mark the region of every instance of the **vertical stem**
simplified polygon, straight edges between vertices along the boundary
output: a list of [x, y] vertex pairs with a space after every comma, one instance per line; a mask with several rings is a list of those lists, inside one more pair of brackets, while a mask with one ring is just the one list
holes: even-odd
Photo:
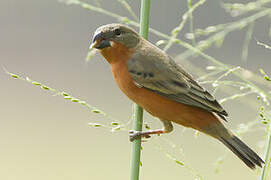
[[[196, 43], [194, 31], [193, 18], [193, 14], [191, 13], [193, 12], [189, 13], [190, 27], [190, 33], [194, 34], [193, 35], [192, 42], [193, 46], [196, 46]], [[193, 6], [192, 0], [187, 0], [188, 10], [190, 10]]]
[[148, 39], [149, 26], [149, 22], [150, 8], [150, 0], [141, 0], [141, 6], [140, 23], [140, 34], [143, 38]]
[[[135, 139], [132, 143], [132, 150], [131, 155], [132, 153], [130, 168], [130, 180], [139, 180], [140, 161], [141, 149], [141, 138], [137, 138], [139, 139]], [[143, 113], [143, 109], [139, 106], [136, 104], [134, 104], [134, 114], [133, 129], [137, 131], [142, 131]]]
[[265, 163], [263, 168], [262, 169], [260, 178], [261, 180], [265, 180], [267, 178], [264, 178], [268, 175], [266, 174], [267, 172], [268, 164], [269, 160], [271, 145], [271, 122], [269, 122], [269, 128], [267, 129], [268, 133], [267, 138], [267, 142], [265, 152]]
[[[130, 180], [139, 180], [140, 161], [141, 149], [141, 138], [138, 138], [132, 142], [131, 162], [130, 166], [131, 170], [130, 175]], [[149, 20], [150, 8], [150, 0], [141, 0], [141, 4], [140, 23], [140, 33], [143, 38], [147, 39], [148, 37]], [[133, 129], [136, 131], [142, 131], [143, 113], [143, 109], [139, 106], [136, 104], [134, 104], [134, 116]]]

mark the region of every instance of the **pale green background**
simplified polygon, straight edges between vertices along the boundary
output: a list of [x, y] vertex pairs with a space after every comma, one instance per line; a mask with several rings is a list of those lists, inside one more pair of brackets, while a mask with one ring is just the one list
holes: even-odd
[[[87, 127], [89, 122], [99, 122], [102, 118], [93, 114], [80, 106], [62, 99], [20, 80], [13, 80], [0, 69], [0, 112], [1, 116], [0, 137], [0, 180], [88, 180], [92, 179], [103, 180], [109, 179], [120, 180], [127, 180], [129, 176], [130, 144], [128, 140], [128, 133], [117, 133], [113, 134], [107, 129], [95, 129]], [[0, 65], [11, 71], [31, 78], [55, 88], [66, 91], [102, 109], [109, 114], [124, 121], [128, 121], [131, 116], [131, 103], [120, 91], [113, 81], [109, 66], [99, 54], [88, 63], [84, 61], [92, 34], [98, 26], [117, 21], [106, 16], [93, 12], [87, 11], [77, 6], [67, 6], [56, 1], [18, 0], [0, 0]], [[153, 139], [143, 145], [144, 149], [142, 157], [143, 165], [141, 176], [141, 180], [162, 180], [166, 179], [175, 180], [195, 179], [187, 169], [179, 166], [167, 157], [165, 152], [157, 149], [157, 144], [192, 167], [207, 180], [213, 180], [244, 179], [248, 180], [257, 179], [257, 173], [249, 169], [222, 145], [209, 137], [201, 134], [198, 138], [194, 138], [194, 131], [190, 130], [183, 131], [183, 127], [176, 127], [172, 134]], [[261, 67], [270, 72], [270, 51], [256, 45], [254, 39], [249, 47], [249, 57], [248, 62], [242, 62], [240, 57], [245, 31], [231, 33], [225, 40], [225, 45], [220, 49], [212, 48], [206, 52], [229, 64], [240, 65], [253, 71], [257, 71]], [[153, 0], [151, 8], [151, 26], [168, 34], [179, 22], [182, 15], [186, 10], [186, 1], [174, 0], [176, 1]], [[196, 27], [201, 28], [220, 23], [228, 22], [232, 20], [220, 7], [220, 2], [209, 1], [195, 12], [195, 19]], [[242, 101], [227, 102], [224, 106], [230, 113], [228, 126], [235, 129], [238, 124], [254, 120], [257, 116], [258, 105], [252, 110]], [[267, 43], [271, 42], [267, 35], [270, 27], [270, 20], [262, 19], [255, 28], [254, 37]], [[257, 144], [265, 137], [258, 129], [242, 138], [263, 157], [263, 151]], [[122, 15], [128, 15], [115, 0], [103, 0], [102, 6]], [[220, 173], [214, 174], [214, 161], [226, 153], [227, 157], [222, 166]], [[184, 156], [175, 148], [168, 146], [167, 140], [171, 141], [176, 145], [183, 148]], [[137, 14], [139, 13], [139, 0], [132, 0], [131, 4]], [[175, 47], [169, 51], [174, 56], [185, 49]], [[151, 119], [148, 115], [148, 122], [152, 122], [152, 127], [159, 127], [160, 123]], [[150, 40], [154, 42], [159, 39], [151, 34]], [[251, 96], [252, 101], [256, 101], [255, 96]], [[196, 76], [197, 72], [191, 73]]]

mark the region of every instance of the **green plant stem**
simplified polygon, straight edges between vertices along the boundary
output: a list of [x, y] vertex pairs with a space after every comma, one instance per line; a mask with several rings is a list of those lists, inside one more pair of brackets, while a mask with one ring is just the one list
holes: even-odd
[[262, 167], [261, 176], [261, 180], [266, 180], [267, 173], [269, 165], [268, 167], [268, 165], [270, 153], [271, 145], [271, 122], [269, 122], [268, 134], [267, 138], [267, 142], [265, 152], [265, 163], [263, 169]]
[[[193, 18], [193, 14], [191, 11], [189, 14], [190, 26], [189, 25], [190, 30], [190, 34], [191, 32], [193, 34], [192, 43], [194, 47], [196, 44], [196, 42], [194, 34], [194, 29]], [[190, 8], [191, 9], [193, 5], [192, 0], [187, 0], [188, 11], [189, 10], [190, 12]]]
[[251, 41], [254, 28], [254, 26], [255, 22], [252, 22], [248, 27], [248, 28], [244, 42], [243, 47], [242, 53], [241, 56], [243, 61], [246, 61], [248, 56], [248, 49], [250, 42]]
[[[183, 42], [177, 39], [176, 39], [180, 32], [183, 28], [185, 24], [188, 19], [189, 15], [190, 14], [197, 8], [201, 5], [205, 3], [207, 1], [205, 0], [201, 0], [199, 1], [190, 8], [189, 9], [182, 17], [182, 19], [180, 23], [177, 27], [172, 30], [172, 35], [168, 38], [169, 37], [164, 37], [162, 38], [169, 39], [168, 43], [167, 44], [164, 48], [163, 50], [166, 51], [175, 43], [180, 43], [182, 44]], [[158, 35], [157, 31], [156, 33], [155, 31], [157, 30], [153, 30], [151, 29], [152, 32]], [[160, 35], [159, 35], [159, 36], [163, 37]]]
[[123, 7], [127, 9], [127, 10], [136, 22], [140, 21], [139, 20], [135, 13], [134, 12], [131, 7], [126, 1], [127, 0], [118, 0], [118, 2], [120, 2], [123, 6]]
[[[141, 149], [141, 138], [138, 138], [132, 142], [131, 163], [131, 165], [130, 180], [139, 180], [140, 161]], [[141, 0], [141, 4], [140, 23], [140, 33], [143, 38], [147, 39], [148, 37], [149, 20], [150, 8], [150, 0]], [[138, 131], [142, 131], [143, 117], [143, 109], [139, 106], [136, 104], [134, 104], [134, 115], [133, 130]]]
[[148, 39], [149, 26], [149, 22], [150, 6], [150, 0], [141, 0], [141, 4], [142, 8], [141, 6], [140, 22], [140, 34], [143, 38]]
[[[139, 178], [140, 163], [141, 149], [141, 138], [137, 138], [139, 139], [135, 139], [132, 143], [131, 161], [130, 168], [130, 180], [138, 180]], [[143, 113], [143, 109], [139, 106], [136, 104], [134, 104], [134, 114], [133, 129], [137, 131], [142, 131]]]
[[[204, 40], [207, 44], [211, 44], [219, 40], [219, 39], [223, 39], [228, 33], [232, 32], [237, 29], [242, 29], [240, 28], [245, 27], [255, 21], [263, 17], [271, 14], [271, 9], [265, 9], [250, 16], [242, 19], [230, 24], [225, 28], [223, 30], [216, 33], [208, 38]], [[185, 59], [189, 57], [195, 53], [194, 49], [190, 48], [189, 47], [186, 51], [179, 55], [177, 55]], [[199, 47], [202, 45], [199, 45], [195, 47], [195, 49], [199, 49], [202, 51], [206, 48], [204, 48]], [[181, 45], [183, 44], [178, 43]], [[208, 47], [207, 45], [206, 47]]]

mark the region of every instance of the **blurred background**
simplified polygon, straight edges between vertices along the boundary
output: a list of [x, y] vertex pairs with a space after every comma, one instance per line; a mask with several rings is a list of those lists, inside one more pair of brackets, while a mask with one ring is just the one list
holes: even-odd
[[[49, 180], [72, 180], [77, 179], [84, 180], [95, 179], [104, 180], [108, 179], [125, 180], [129, 178], [129, 171], [131, 144], [128, 140], [128, 131], [122, 131], [113, 133], [107, 128], [90, 128], [87, 123], [112, 122], [101, 115], [96, 115], [76, 103], [71, 102], [24, 81], [13, 79], [0, 67], [0, 112], [1, 116], [0, 137], [0, 179], [11, 180]], [[55, 0], [48, 1], [26, 0], [0, 0], [0, 65], [9, 71], [45, 84], [60, 91], [64, 91], [101, 109], [109, 115], [131, 126], [132, 102], [125, 97], [114, 83], [109, 66], [99, 53], [87, 63], [85, 59], [93, 32], [101, 25], [118, 21], [110, 17], [84, 9], [78, 6], [68, 6]], [[242, 179], [250, 180], [258, 178], [259, 170], [251, 171], [236, 157], [217, 141], [202, 134], [195, 138], [195, 131], [175, 125], [175, 132], [161, 137], [156, 137], [143, 144], [141, 176], [141, 180], [184, 179], [196, 179], [195, 174], [200, 174], [205, 179], [211, 180]], [[257, 45], [255, 39], [268, 44], [270, 40], [268, 35], [270, 26], [270, 18], [261, 18], [255, 25], [252, 39], [249, 45], [248, 57], [246, 61], [240, 59], [246, 33], [245, 29], [231, 33], [225, 38], [223, 46], [219, 48], [211, 47], [206, 52], [224, 63], [243, 67], [257, 73], [260, 67], [269, 73], [271, 65], [270, 57], [271, 51]], [[166, 34], [170, 34], [171, 30], [179, 24], [183, 15], [187, 10], [187, 2], [176, 0], [167, 1], [161, 0], [154, 0], [151, 5], [150, 26]], [[258, 118], [258, 113], [261, 103], [257, 101], [256, 95], [252, 95], [227, 102], [223, 105], [230, 115], [228, 126], [232, 129], [237, 129], [239, 124], [253, 121]], [[203, 28], [214, 25], [229, 22], [234, 20], [221, 6], [221, 1], [208, 1], [194, 12], [194, 28]], [[242, 136], [244, 141], [263, 157], [264, 134], [264, 126], [259, 126]], [[95, 1], [85, 1], [130, 18], [129, 14], [117, 0]], [[197, 73], [189, 63], [202, 69], [206, 68], [205, 60], [199, 57], [184, 61], [182, 65], [197, 78]], [[145, 119], [153, 128], [161, 126], [160, 122], [145, 113]], [[136, 14], [139, 14], [140, 0], [127, 0]], [[187, 49], [174, 46], [168, 51], [173, 57]], [[191, 43], [184, 35], [190, 30], [187, 23], [179, 37]], [[150, 33], [150, 41], [156, 43], [160, 38]], [[176, 163], [172, 159], [176, 158], [185, 164], [185, 168]], [[217, 97], [222, 98], [225, 94], [219, 93]], [[215, 163], [221, 158], [222, 164]]]

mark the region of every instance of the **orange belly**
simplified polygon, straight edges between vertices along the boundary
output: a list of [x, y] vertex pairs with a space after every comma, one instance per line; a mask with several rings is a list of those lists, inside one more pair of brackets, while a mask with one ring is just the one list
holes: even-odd
[[158, 94], [143, 88], [136, 86], [131, 77], [128, 71], [125, 61], [119, 61], [116, 63], [112, 64], [112, 70], [115, 80], [122, 91], [133, 101], [142, 107], [147, 111], [154, 116], [159, 118], [163, 120], [168, 120], [187, 127], [191, 127], [198, 130], [206, 132], [206, 130], [212, 128], [214, 124], [220, 122], [218, 118], [214, 114], [203, 109], [183, 104], [169, 99]]

